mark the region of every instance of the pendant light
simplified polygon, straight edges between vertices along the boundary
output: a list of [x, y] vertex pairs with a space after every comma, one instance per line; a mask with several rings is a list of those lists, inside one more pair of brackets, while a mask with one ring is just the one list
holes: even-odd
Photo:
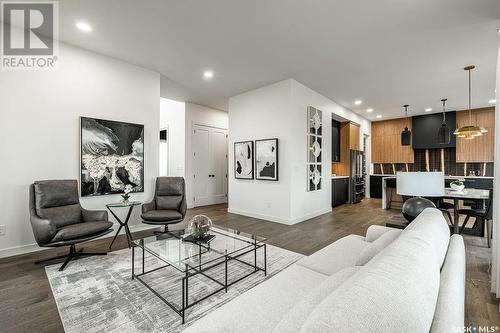
[[405, 109], [405, 127], [403, 131], [401, 133], [401, 143], [403, 146], [407, 146], [411, 145], [411, 132], [408, 128], [408, 109], [409, 105], [405, 105], [403, 106]]
[[486, 129], [480, 126], [472, 125], [471, 97], [471, 72], [475, 67], [473, 64], [464, 68], [464, 70], [468, 71], [468, 99], [469, 121], [469, 125], [460, 127], [459, 129], [455, 130], [454, 135], [460, 138], [470, 139], [474, 139], [476, 137], [481, 136], [485, 133], [487, 133]]
[[447, 99], [442, 99], [443, 109], [443, 116], [442, 123], [438, 131], [438, 143], [444, 145], [449, 144], [451, 140], [451, 133], [450, 129], [446, 123], [446, 114], [445, 116], [446, 108], [445, 106]]

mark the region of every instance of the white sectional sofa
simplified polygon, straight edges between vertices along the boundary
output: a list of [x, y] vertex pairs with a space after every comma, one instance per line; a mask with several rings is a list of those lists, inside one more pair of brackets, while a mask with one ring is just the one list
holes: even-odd
[[457, 234], [450, 237], [449, 228], [440, 211], [428, 208], [403, 231], [379, 226], [370, 226], [365, 237], [350, 235], [301, 260], [257, 286], [210, 313], [187, 328], [183, 332], [222, 332], [227, 333], [242, 332], [357, 332], [412, 332], [458, 332], [464, 325], [465, 253], [463, 238]]

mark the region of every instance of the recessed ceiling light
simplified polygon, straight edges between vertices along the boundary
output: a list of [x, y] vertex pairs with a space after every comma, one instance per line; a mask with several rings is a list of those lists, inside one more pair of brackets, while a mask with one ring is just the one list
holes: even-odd
[[208, 80], [208, 79], [212, 79], [214, 76], [214, 75], [213, 71], [208, 70], [203, 73], [203, 77]]
[[487, 102], [490, 104], [496, 104], [497, 100], [496, 102], [496, 99], [491, 99]]
[[91, 32], [92, 30], [92, 26], [91, 26], [87, 23], [79, 21], [80, 22], [76, 22], [76, 27], [82, 31], [85, 32]]
[[369, 108], [365, 111], [369, 113], [370, 113], [374, 111], [374, 109], [373, 108]]
[[382, 114], [381, 116], [380, 114], [375, 117], [378, 119], [382, 118]]
[[434, 109], [430, 108], [427, 108], [426, 107], [425, 112], [430, 112]]
[[356, 105], [361, 105], [362, 103], [362, 101], [361, 100], [357, 100], [353, 103]]

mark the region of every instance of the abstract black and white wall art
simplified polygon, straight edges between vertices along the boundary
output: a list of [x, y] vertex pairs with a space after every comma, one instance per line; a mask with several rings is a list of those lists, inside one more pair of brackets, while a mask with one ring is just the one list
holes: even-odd
[[308, 191], [313, 191], [320, 190], [322, 185], [322, 183], [321, 185], [322, 179], [321, 164], [309, 164], [308, 169]]
[[321, 136], [322, 134], [322, 111], [315, 108], [311, 106], [309, 106], [307, 110], [308, 122], [308, 134], [317, 135]]
[[110, 194], [123, 193], [126, 185], [131, 185], [134, 192], [144, 192], [144, 125], [107, 120], [81, 117], [81, 196], [94, 196]]
[[312, 135], [308, 135], [308, 163], [321, 163], [322, 161], [322, 137], [320, 136]]
[[321, 164], [323, 159], [322, 130], [323, 129], [322, 122], [322, 111], [310, 106], [307, 109], [307, 152], [307, 190], [312, 191], [321, 190], [321, 177], [322, 179]]
[[235, 142], [234, 144], [235, 178], [238, 179], [254, 179], [254, 170], [253, 166], [254, 162], [254, 148], [253, 141], [246, 141], [242, 142]]
[[278, 181], [278, 141], [277, 137], [272, 139], [255, 140], [256, 160], [256, 179], [263, 180]]

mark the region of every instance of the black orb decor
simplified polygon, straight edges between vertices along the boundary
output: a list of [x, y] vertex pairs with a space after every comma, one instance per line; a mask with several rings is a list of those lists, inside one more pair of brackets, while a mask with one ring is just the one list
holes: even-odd
[[415, 197], [409, 199], [405, 201], [403, 205], [402, 210], [403, 215], [407, 220], [409, 222], [413, 221], [424, 209], [429, 208], [436, 208], [435, 204], [431, 201], [427, 199], [420, 197]]

